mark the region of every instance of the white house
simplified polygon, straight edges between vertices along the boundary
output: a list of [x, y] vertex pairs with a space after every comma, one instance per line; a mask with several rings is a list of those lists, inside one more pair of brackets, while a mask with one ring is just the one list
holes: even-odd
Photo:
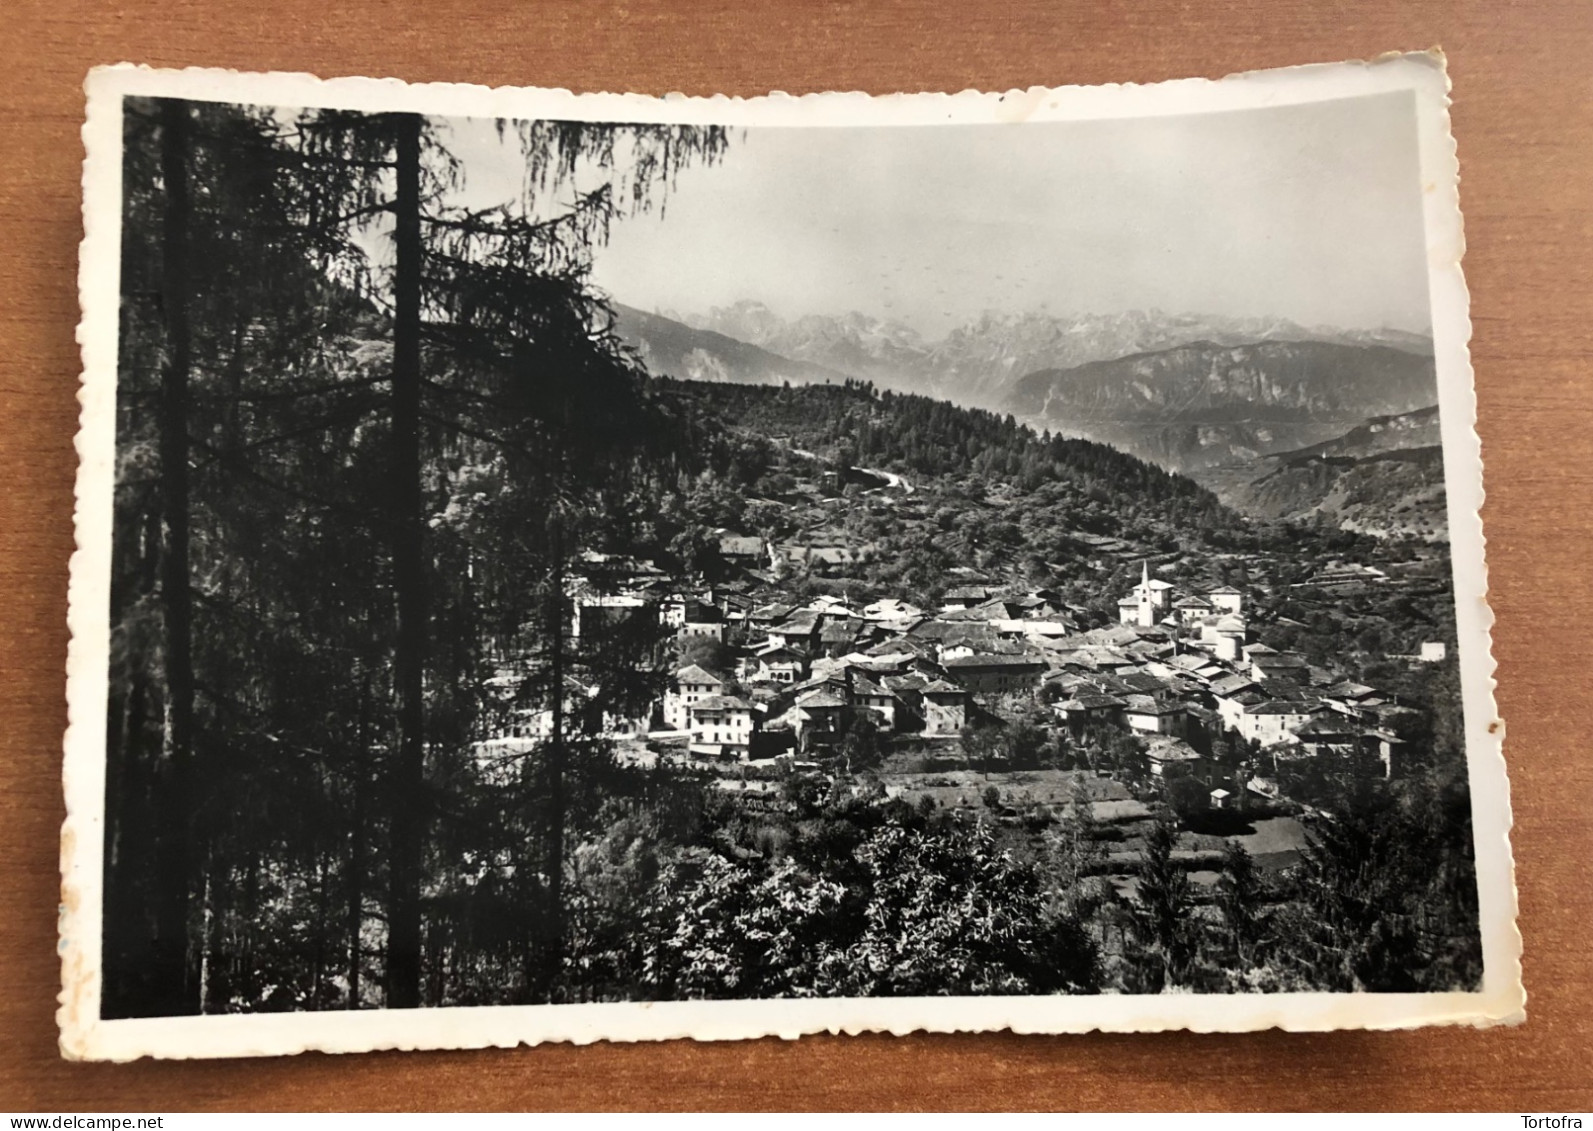
[[1173, 609], [1181, 627], [1187, 631], [1196, 630], [1207, 620], [1215, 616], [1214, 607], [1211, 601], [1198, 595], [1191, 595], [1174, 602]]
[[1226, 615], [1239, 616], [1243, 614], [1243, 595], [1241, 591], [1231, 586], [1223, 586], [1212, 590], [1207, 593], [1207, 598], [1218, 615]]
[[697, 665], [689, 665], [676, 672], [673, 684], [663, 695], [663, 715], [666, 726], [677, 731], [688, 731], [690, 724], [689, 709], [709, 697], [722, 695], [726, 688], [724, 680]]
[[1238, 732], [1247, 739], [1257, 741], [1264, 746], [1283, 741], [1295, 742], [1294, 729], [1307, 721], [1318, 707], [1316, 701], [1302, 702], [1286, 700], [1272, 700], [1246, 706], [1238, 718]]
[[1171, 735], [1179, 733], [1183, 728], [1186, 713], [1183, 704], [1155, 700], [1152, 696], [1135, 694], [1128, 697], [1124, 711], [1124, 719], [1130, 729], [1142, 733]]
[[805, 677], [807, 670], [807, 657], [798, 650], [781, 645], [774, 645], [763, 649], [755, 655], [757, 679], [791, 685]]
[[695, 603], [695, 598], [681, 592], [670, 592], [661, 599], [659, 605], [659, 620], [661, 625], [673, 629], [678, 629], [686, 623], [688, 608]]
[[713, 695], [698, 701], [688, 708], [690, 735], [693, 744], [717, 745], [738, 754], [745, 754], [749, 750], [752, 736], [757, 728], [757, 714], [750, 703], [740, 697]]
[[1241, 686], [1214, 696], [1217, 712], [1225, 729], [1242, 732], [1242, 717], [1247, 709], [1267, 701], [1267, 698], [1251, 683], [1247, 682]]

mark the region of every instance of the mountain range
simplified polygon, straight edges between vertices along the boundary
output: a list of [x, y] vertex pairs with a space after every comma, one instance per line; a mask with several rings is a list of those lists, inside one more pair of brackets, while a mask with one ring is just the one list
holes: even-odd
[[699, 315], [660, 314], [686, 328], [716, 333], [790, 359], [810, 363], [875, 382], [879, 387], [933, 396], [972, 406], [1007, 412], [1014, 383], [1032, 371], [1067, 368], [1206, 341], [1219, 345], [1243, 345], [1267, 341], [1315, 341], [1354, 346], [1380, 345], [1430, 358], [1431, 344], [1428, 338], [1399, 330], [1359, 331], [1304, 327], [1287, 320], [1168, 314], [1157, 310], [1133, 310], [1109, 314], [1056, 315], [1037, 310], [1013, 315], [987, 313], [956, 327], [937, 340], [928, 339], [906, 324], [856, 312], [840, 315], [808, 315], [788, 321], [760, 302], [743, 301]]
[[695, 328], [665, 317], [615, 303], [615, 330], [652, 371], [683, 379], [763, 385], [840, 383], [854, 376], [822, 365], [782, 356], [751, 343], [712, 330]]
[[1433, 358], [1383, 345], [1283, 340], [1230, 345], [1204, 340], [1075, 367], [1038, 370], [1020, 377], [1009, 394], [1008, 408], [1038, 426], [1107, 442], [1169, 468], [1198, 476], [1206, 468], [1310, 446], [1340, 436], [1373, 416], [1397, 414], [1431, 406], [1437, 398]]
[[[617, 304], [616, 330], [654, 371], [691, 379], [756, 384], [839, 384], [849, 379], [1011, 414], [1037, 429], [1103, 442], [1204, 483], [1241, 511], [1267, 517], [1340, 514], [1347, 525], [1418, 530], [1442, 523], [1441, 461], [1393, 458], [1390, 453], [1436, 446], [1436, 377], [1430, 339], [1398, 330], [1356, 331], [1303, 327], [1285, 320], [1243, 319], [1129, 311], [1111, 315], [985, 314], [931, 342], [907, 325], [858, 313], [783, 319], [760, 302], [740, 302], [699, 316], [652, 313]], [[1435, 481], [1439, 492], [1436, 510], [1429, 496]]]

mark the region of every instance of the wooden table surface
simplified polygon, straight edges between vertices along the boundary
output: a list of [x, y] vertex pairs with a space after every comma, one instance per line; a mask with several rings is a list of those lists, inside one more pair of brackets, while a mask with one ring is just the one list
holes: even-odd
[[[1593, 717], [1587, 685], [1593, 662], [1593, 89], [1593, 6], [1582, 1], [1401, 3], [1390, 0], [1152, 0], [787, 4], [638, 0], [616, 4], [451, 0], [333, 5], [322, 0], [7, 0], [0, 8], [0, 602], [0, 1056], [0, 1109], [41, 1112], [288, 1108], [729, 1108], [1484, 1109], [1534, 1113], [1593, 1108]], [[1453, 82], [1483, 447], [1500, 712], [1507, 721], [1529, 1018], [1518, 1030], [1249, 1035], [820, 1037], [791, 1042], [572, 1047], [219, 1062], [74, 1065], [58, 1060], [55, 1041], [57, 854], [67, 571], [73, 501], [81, 82], [90, 65], [120, 61], [665, 93], [989, 88], [1153, 80], [1349, 58], [1435, 45], [1447, 50]]]

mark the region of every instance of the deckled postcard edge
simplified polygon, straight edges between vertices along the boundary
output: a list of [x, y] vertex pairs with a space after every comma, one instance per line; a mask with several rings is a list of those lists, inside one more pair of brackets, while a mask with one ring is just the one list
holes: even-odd
[[[69, 602], [68, 715], [63, 776], [67, 813], [62, 832], [60, 1048], [68, 1059], [192, 1058], [391, 1049], [500, 1047], [556, 1041], [722, 1040], [815, 1033], [1012, 1031], [1022, 1033], [1391, 1029], [1440, 1024], [1509, 1025], [1525, 1019], [1516, 892], [1509, 841], [1511, 814], [1495, 688], [1482, 524], [1482, 469], [1469, 350], [1469, 300], [1461, 267], [1464, 244], [1456, 147], [1449, 128], [1449, 83], [1440, 51], [1153, 84], [879, 96], [840, 92], [754, 98], [576, 94], [565, 91], [202, 70], [162, 71], [125, 64], [96, 69], [88, 76], [78, 338], [83, 366]], [[709, 121], [729, 125], [913, 124], [1125, 117], [1305, 102], [1400, 89], [1417, 91], [1432, 306], [1485, 969], [1478, 993], [1095, 996], [711, 1001], [266, 1014], [104, 1021], [99, 1018], [104, 792], [120, 219], [120, 98], [130, 94], [499, 117], [570, 117], [593, 120]]]

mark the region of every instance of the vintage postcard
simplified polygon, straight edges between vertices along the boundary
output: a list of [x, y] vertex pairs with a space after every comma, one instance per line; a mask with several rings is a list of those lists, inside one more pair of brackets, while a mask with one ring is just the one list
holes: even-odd
[[89, 76], [81, 274], [83, 374], [64, 781], [61, 1049], [71, 1058], [189, 1057], [836, 1032], [1317, 1029], [1518, 1022], [1524, 1015], [1501, 723], [1495, 716], [1457, 165], [1442, 56], [1430, 53], [1156, 85], [979, 93], [686, 99], [112, 66]]

